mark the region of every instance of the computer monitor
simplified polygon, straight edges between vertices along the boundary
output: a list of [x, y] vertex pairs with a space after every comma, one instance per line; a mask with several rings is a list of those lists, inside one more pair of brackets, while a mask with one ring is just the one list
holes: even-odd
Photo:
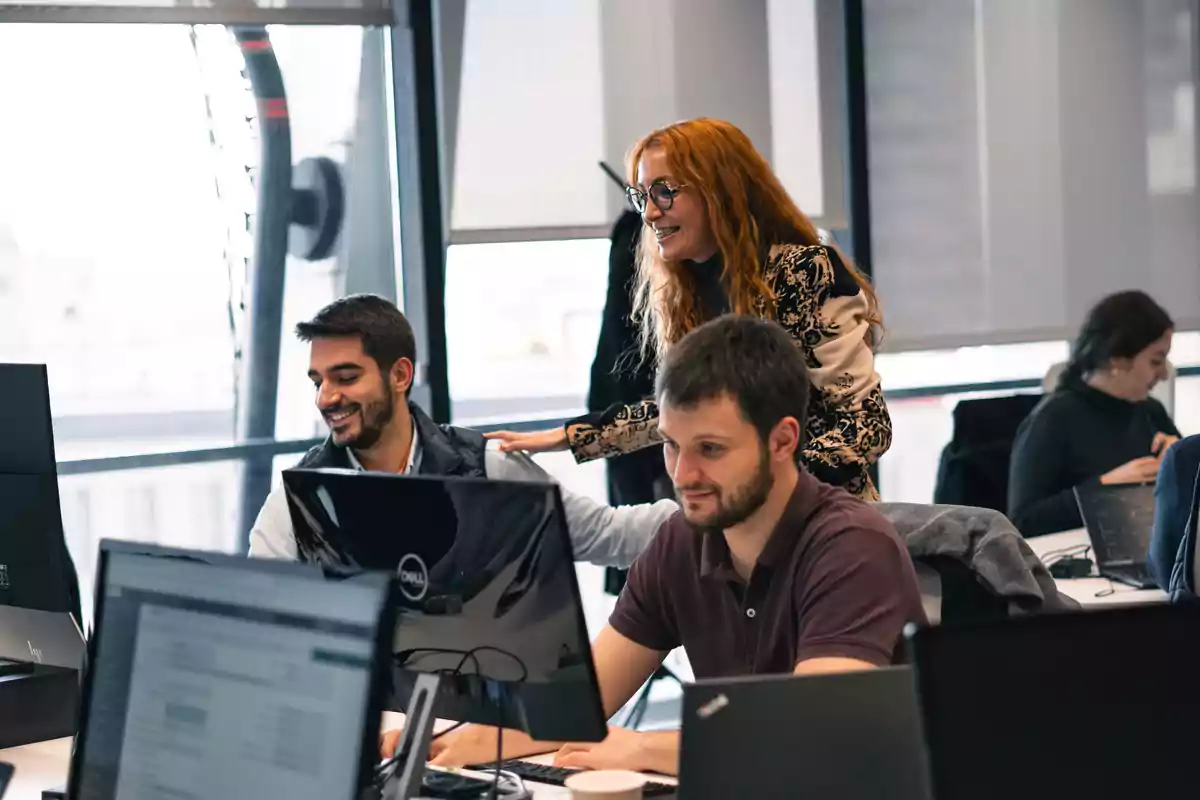
[[70, 574], [64, 557], [66, 549], [62, 531], [57, 480], [54, 474], [18, 474], [0, 473], [0, 605], [65, 614], [74, 612]]
[[[296, 469], [282, 473], [301, 557], [340, 570], [378, 569], [396, 573], [399, 581], [394, 708], [407, 710], [406, 737], [422, 710], [447, 719], [517, 728], [540, 740], [601, 741], [606, 735], [606, 722], [596, 680], [560, 492], [553, 483]], [[431, 708], [415, 708], [436, 685], [436, 698]], [[422, 755], [428, 744], [417, 738], [413, 747]]]
[[394, 616], [392, 576], [365, 574], [349, 580], [328, 580], [312, 568], [271, 562], [105, 541], [101, 546], [96, 582], [95, 631], [90, 642], [90, 667], [85, 674], [80, 728], [72, 760], [68, 796], [77, 800], [112, 800], [129, 797], [219, 797], [225, 800], [259, 800], [270, 797], [352, 800], [370, 782], [374, 768]]
[[910, 629], [907, 633], [915, 668], [935, 796], [941, 799], [1002, 800], [1059, 800], [1066, 797], [1167, 797], [1196, 784], [1194, 741], [1185, 733], [1194, 727], [1200, 696], [1195, 667], [1200, 663], [1200, 608], [1153, 604], [1018, 618], [979, 624]]
[[52, 430], [52, 423], [47, 370], [44, 364], [5, 364], [0, 364], [0, 386], [4, 387], [0, 395], [0, 441], [5, 443], [0, 449], [0, 474], [52, 474], [57, 470]]
[[39, 364], [0, 364], [0, 466], [0, 659], [79, 669], [84, 651], [77, 580], [63, 534], [46, 368]]

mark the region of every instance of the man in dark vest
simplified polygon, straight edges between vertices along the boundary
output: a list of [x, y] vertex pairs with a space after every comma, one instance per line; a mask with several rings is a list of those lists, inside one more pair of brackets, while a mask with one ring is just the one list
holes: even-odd
[[[316, 404], [331, 432], [326, 441], [306, 454], [297, 466], [349, 468], [366, 471], [536, 481], [553, 479], [525, 454], [506, 454], [489, 447], [479, 432], [436, 423], [408, 398], [417, 357], [414, 334], [407, 320], [393, 303], [375, 295], [355, 295], [332, 302], [309, 321], [297, 325], [297, 337], [311, 344], [309, 376], [316, 391]], [[614, 508], [563, 489], [562, 496], [576, 559], [606, 566], [628, 567], [645, 548], [661, 524], [678, 509], [673, 500]], [[270, 494], [250, 533], [250, 556], [298, 559], [299, 555], [285, 493], [279, 487]]]

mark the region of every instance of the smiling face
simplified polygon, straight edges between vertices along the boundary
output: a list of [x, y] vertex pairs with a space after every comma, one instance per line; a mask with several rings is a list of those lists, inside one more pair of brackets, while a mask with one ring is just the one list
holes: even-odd
[[[643, 216], [644, 223], [654, 230], [661, 258], [670, 261], [689, 260], [697, 262], [706, 261], [717, 253], [717, 244], [707, 220], [706, 210], [700, 195], [671, 173], [664, 148], [657, 146], [646, 149], [639, 160], [637, 169], [638, 189], [649, 194]], [[663, 210], [654, 198], [663, 199], [669, 195], [669, 209]], [[656, 184], [676, 191], [655, 190]]]
[[336, 445], [364, 451], [378, 442], [397, 413], [397, 401], [404, 403], [405, 391], [412, 378], [412, 363], [403, 357], [385, 374], [374, 360], [364, 352], [361, 338], [357, 336], [316, 337], [311, 342], [309, 376], [317, 390], [316, 403]]
[[782, 421], [764, 442], [757, 430], [742, 414], [736, 401], [727, 393], [684, 407], [665, 402], [660, 405], [659, 431], [664, 437], [664, 454], [667, 470], [674, 483], [677, 498], [688, 522], [701, 529], [724, 530], [745, 522], [765, 504], [776, 481], [778, 472], [791, 464], [798, 434], [794, 419]]
[[1172, 344], [1172, 331], [1168, 330], [1164, 335], [1131, 358], [1113, 358], [1111, 368], [1114, 378], [1114, 388], [1119, 392], [1119, 396], [1131, 401], [1138, 402], [1146, 400], [1157, 384], [1168, 378], [1167, 360]]

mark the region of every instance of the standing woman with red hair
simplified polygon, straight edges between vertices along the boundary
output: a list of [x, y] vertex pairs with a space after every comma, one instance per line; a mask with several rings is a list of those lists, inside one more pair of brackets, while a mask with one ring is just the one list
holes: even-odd
[[[876, 294], [866, 279], [833, 247], [821, 243], [813, 223], [799, 210], [769, 166], [742, 131], [728, 122], [702, 118], [674, 124], [649, 133], [634, 146], [628, 161], [629, 197], [645, 221], [639, 246], [635, 312], [642, 326], [643, 356], [659, 361], [671, 346], [697, 325], [725, 313], [750, 314], [779, 321], [804, 351], [813, 385], [802, 457], [803, 466], [820, 479], [869, 500], [879, 497], [867, 470], [891, 445], [891, 424], [874, 365], [874, 346], [882, 321]], [[659, 442], [657, 403], [649, 399], [576, 418], [561, 428], [531, 433], [497, 432], [502, 449], [537, 452], [570, 448], [578, 462], [630, 452]]]

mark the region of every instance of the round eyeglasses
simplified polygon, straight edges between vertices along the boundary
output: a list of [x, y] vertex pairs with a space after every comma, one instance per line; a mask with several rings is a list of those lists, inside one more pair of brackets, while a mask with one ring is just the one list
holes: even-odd
[[643, 191], [634, 186], [627, 186], [625, 191], [630, 204], [637, 213], [644, 215], [650, 201], [661, 211], [666, 211], [671, 208], [675, 197], [687, 184], [672, 186], [664, 180], [658, 180], [651, 183], [647, 190]]

